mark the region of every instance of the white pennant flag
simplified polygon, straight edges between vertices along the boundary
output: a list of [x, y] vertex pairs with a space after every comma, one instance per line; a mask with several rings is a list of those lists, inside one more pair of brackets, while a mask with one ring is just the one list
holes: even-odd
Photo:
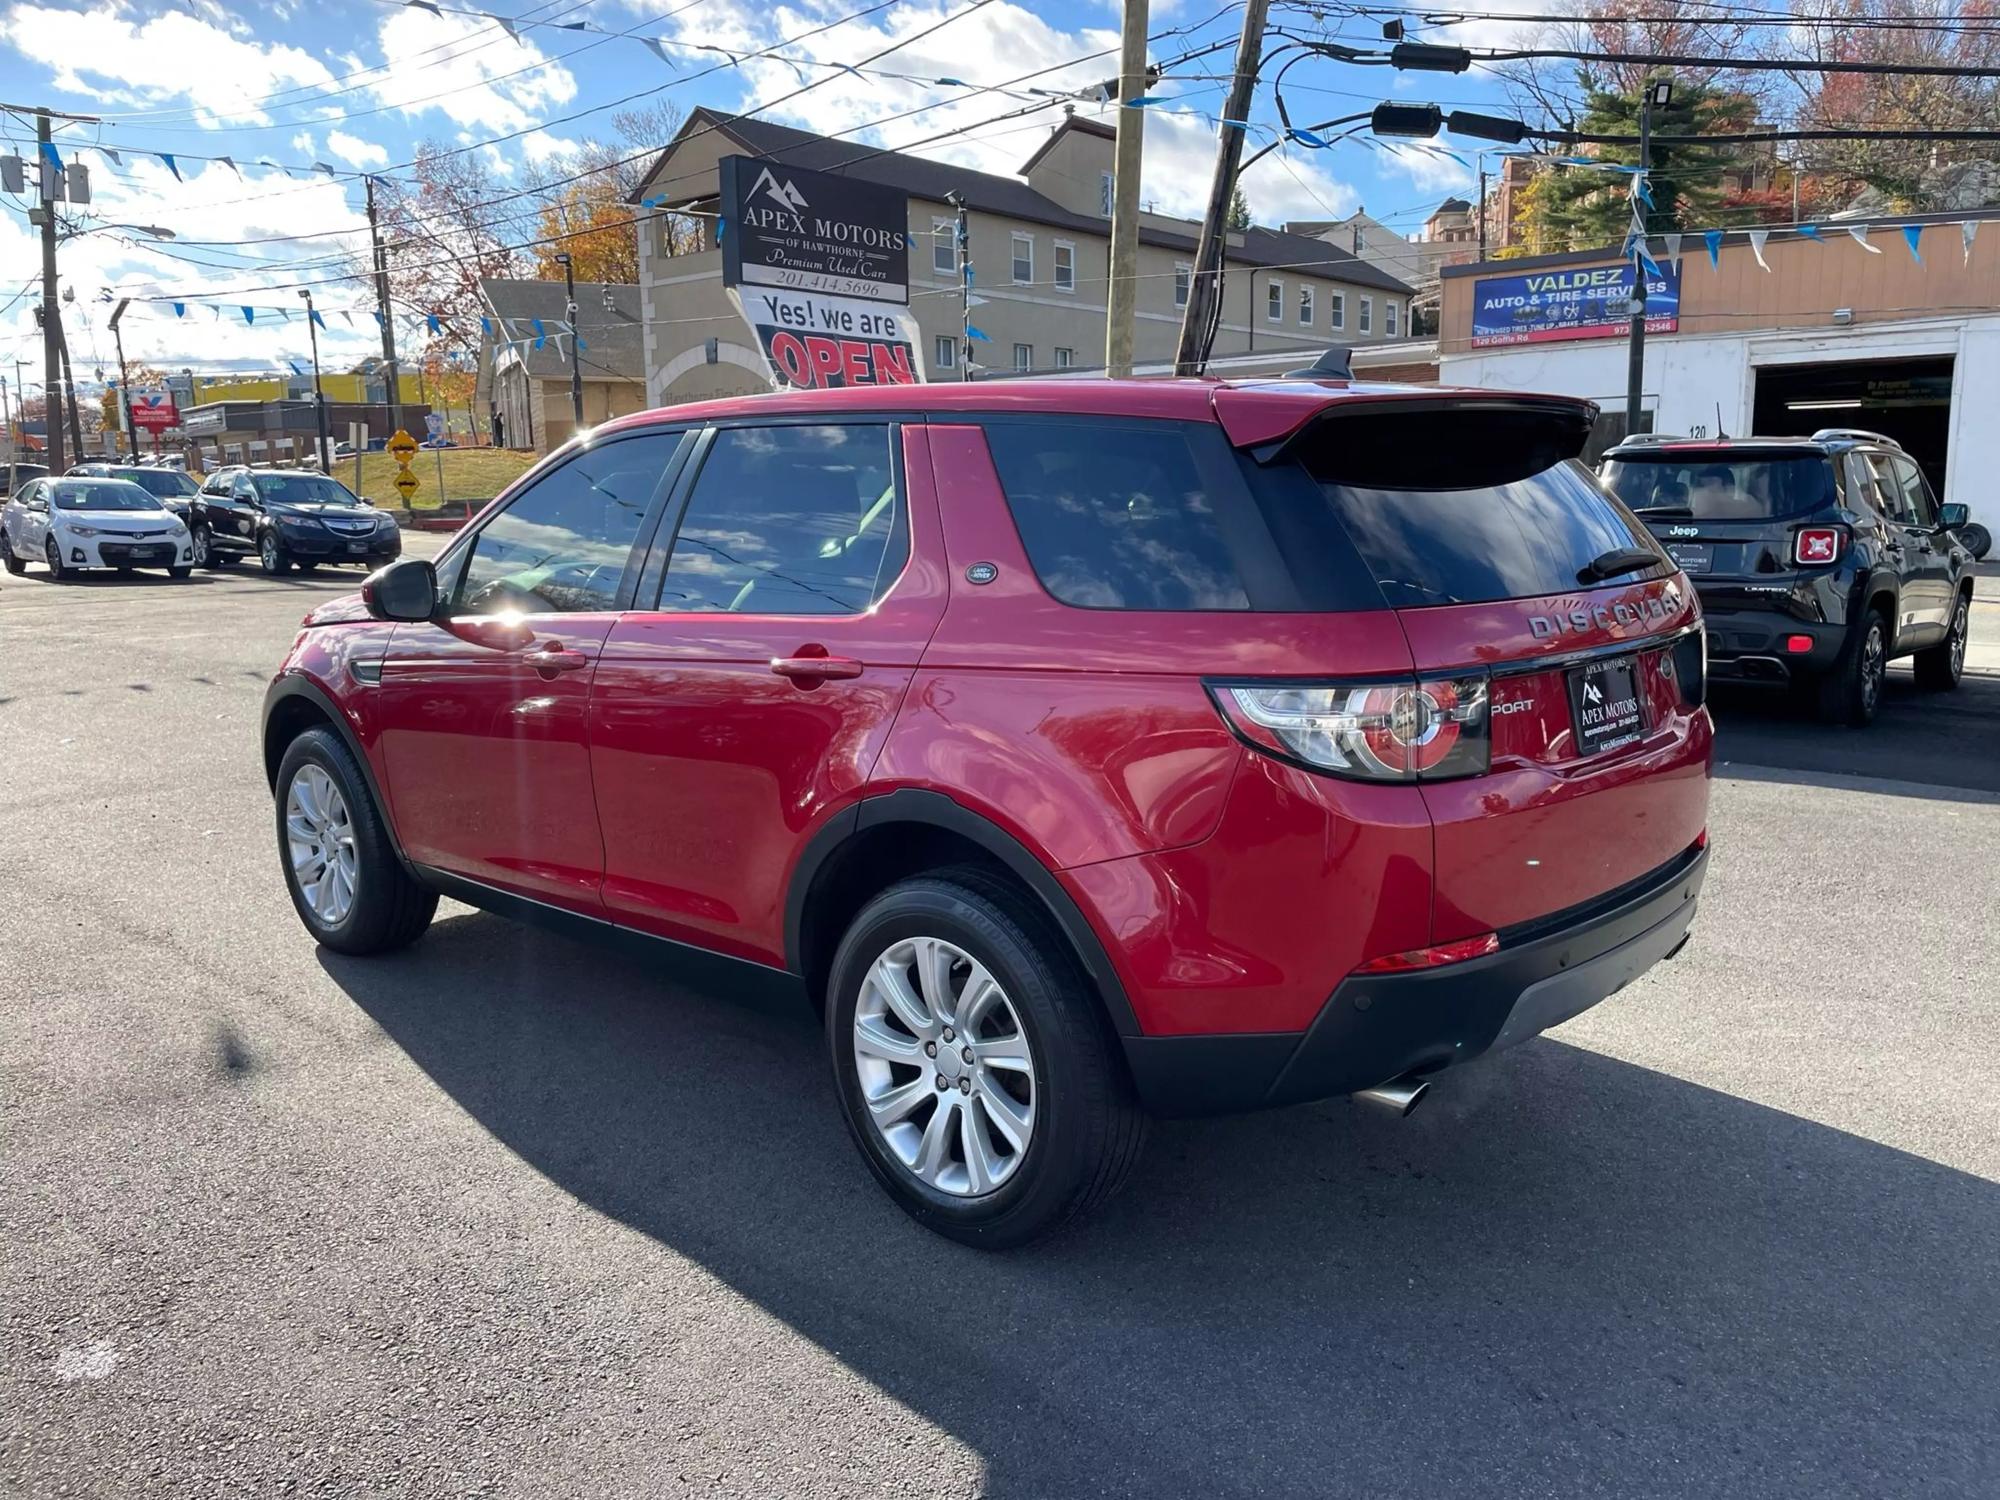
[[1969, 265], [1970, 258], [1975, 237], [1978, 230], [1980, 221], [1972, 220], [1961, 221], [1960, 227], [1962, 239], [1963, 257], [1964, 263]]
[[1677, 267], [1680, 261], [1683, 235], [1679, 233], [1670, 233], [1663, 236], [1667, 259]]
[[514, 21], [506, 17], [496, 15], [492, 17], [501, 27], [509, 37], [517, 42], [520, 40], [517, 26]]
[[1757, 263], [1768, 273], [1771, 269], [1764, 257], [1764, 248], [1768, 240], [1770, 231], [1766, 229], [1752, 229], [1746, 232]]
[[1850, 224], [1847, 229], [1851, 236], [1865, 251], [1878, 255], [1882, 253], [1881, 248], [1871, 244], [1868, 238], [1870, 226], [1865, 224]]

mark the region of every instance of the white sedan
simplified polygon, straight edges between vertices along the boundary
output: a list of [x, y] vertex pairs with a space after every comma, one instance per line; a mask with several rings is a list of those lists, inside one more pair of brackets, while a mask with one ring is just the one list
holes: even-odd
[[58, 581], [84, 569], [109, 568], [123, 572], [138, 568], [163, 568], [174, 578], [185, 579], [193, 572], [192, 539], [185, 524], [158, 499], [131, 481], [97, 477], [63, 477], [32, 480], [0, 510], [0, 558], [9, 573], [22, 574], [30, 561], [44, 562]]

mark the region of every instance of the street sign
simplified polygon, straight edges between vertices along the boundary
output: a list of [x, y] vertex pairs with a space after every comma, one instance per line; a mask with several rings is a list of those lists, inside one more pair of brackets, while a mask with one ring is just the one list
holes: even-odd
[[418, 450], [418, 443], [407, 431], [399, 429], [387, 443], [387, 449], [397, 460], [399, 464], [406, 466]]
[[441, 436], [444, 430], [445, 420], [443, 415], [435, 411], [426, 415], [425, 420], [428, 438], [434, 440]]
[[[1627, 262], [1616, 265], [1479, 278], [1475, 283], [1471, 346], [1480, 347], [1538, 342], [1620, 337], [1626, 334], [1634, 295], [1633, 267]], [[1677, 330], [1681, 277], [1676, 263], [1663, 259], [1656, 273], [1647, 272], [1644, 299], [1647, 333], [1669, 333]]]
[[156, 432], [169, 430], [178, 426], [180, 422], [179, 412], [170, 394], [164, 391], [133, 392], [131, 399], [131, 413], [133, 425], [140, 430]]
[[720, 159], [723, 271], [724, 287], [751, 285], [901, 304], [908, 304], [908, 193], [851, 177], [801, 169], [750, 157], [726, 156]]
[[392, 482], [406, 502], [419, 487], [421, 482], [409, 468], [401, 468]]

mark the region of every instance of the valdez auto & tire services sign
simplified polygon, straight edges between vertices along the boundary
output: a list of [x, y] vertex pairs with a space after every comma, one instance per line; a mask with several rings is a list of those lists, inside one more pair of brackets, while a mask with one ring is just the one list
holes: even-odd
[[782, 388], [822, 389], [856, 385], [914, 384], [924, 381], [915, 322], [905, 307], [838, 297], [743, 286], [729, 292], [750, 329], [774, 384]]
[[[1477, 347], [1622, 336], [1628, 332], [1634, 277], [1631, 263], [1606, 266], [1553, 270], [1479, 279], [1474, 287], [1471, 345]], [[1677, 331], [1681, 276], [1676, 263], [1662, 258], [1656, 273], [1646, 272], [1646, 329], [1651, 334]]]
[[755, 286], [902, 304], [908, 303], [908, 197], [900, 190], [844, 176], [797, 169], [755, 158], [730, 155], [719, 160], [724, 287]]

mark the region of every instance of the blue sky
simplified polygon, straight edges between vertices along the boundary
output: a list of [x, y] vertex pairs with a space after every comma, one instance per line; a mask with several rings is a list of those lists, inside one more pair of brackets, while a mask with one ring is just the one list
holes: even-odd
[[[304, 319], [265, 312], [253, 324], [192, 305], [213, 292], [266, 309], [297, 305], [296, 284], [325, 279], [328, 256], [366, 245], [361, 171], [397, 175], [423, 139], [476, 151], [503, 183], [564, 158], [581, 142], [611, 133], [609, 105], [627, 96], [740, 110], [816, 85], [763, 114], [786, 123], [892, 147], [951, 129], [965, 133], [917, 149], [991, 171], [1012, 172], [1060, 117], [1060, 108], [998, 121], [1033, 100], [987, 88], [1040, 69], [1037, 86], [1077, 90], [1115, 74], [1118, 12], [1103, 0], [811, 0], [773, 6], [750, 0], [467, 0], [430, 7], [401, 0], [280, 0], [228, 6], [211, 0], [29, 0], [0, 7], [0, 98], [102, 116], [58, 131], [58, 149], [91, 169], [94, 223], [163, 226], [178, 238], [163, 246], [118, 229], [82, 235], [62, 247], [63, 284], [76, 295], [65, 315], [80, 379], [114, 363], [101, 293], [188, 300], [183, 318], [162, 301], [137, 304], [124, 321], [127, 356], [174, 367], [275, 369], [307, 357]], [[1389, 152], [1357, 140], [1320, 153], [1294, 144], [1260, 162], [1244, 183], [1259, 222], [1331, 217], [1358, 206], [1411, 229], [1443, 195], [1471, 185], [1467, 168], [1445, 156]], [[1176, 66], [1155, 92], [1171, 102], [1149, 112], [1144, 195], [1163, 213], [1199, 213], [1230, 53]], [[1491, 80], [1421, 77], [1311, 61], [1291, 71], [1286, 90], [1296, 124], [1362, 109], [1385, 95], [1491, 105], [1501, 97]], [[18, 199], [0, 199], [0, 374], [40, 353], [30, 314], [39, 255]], [[1151, 11], [1156, 62], [1235, 35], [1241, 16], [1215, 0], [1160, 0]], [[374, 348], [373, 329], [359, 285], [320, 287], [325, 362], [338, 368]], [[859, 61], [934, 28], [860, 75], [828, 66]], [[9, 150], [32, 154], [30, 130], [8, 115]], [[1371, 25], [1348, 22], [1347, 40], [1373, 40]], [[1259, 96], [1257, 120], [1275, 122], [1267, 90]], [[197, 243], [266, 241], [234, 250]]]

